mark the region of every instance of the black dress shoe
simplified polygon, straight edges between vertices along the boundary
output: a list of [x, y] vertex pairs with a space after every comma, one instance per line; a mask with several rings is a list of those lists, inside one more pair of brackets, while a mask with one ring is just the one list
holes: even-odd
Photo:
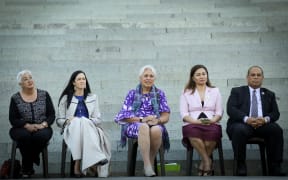
[[285, 173], [281, 171], [281, 167], [280, 163], [273, 163], [272, 165], [271, 163], [269, 170], [270, 170], [269, 172], [269, 176], [286, 176], [286, 173]]
[[24, 179], [31, 178], [32, 175], [26, 174], [22, 174], [22, 178]]
[[272, 172], [268, 174], [270, 175], [268, 176], [287, 176], [287, 174], [283, 172]]
[[31, 176], [35, 174], [35, 173], [34, 169], [30, 169], [30, 170], [23, 169], [22, 172], [22, 178], [31, 178]]
[[286, 176], [288, 175], [284, 172], [278, 172], [280, 173], [273, 175], [276, 176]]
[[82, 178], [83, 176], [83, 174], [74, 174], [73, 177], [76, 178]]
[[237, 164], [237, 168], [236, 175], [239, 176], [247, 176], [247, 170], [246, 163], [244, 162], [238, 162]]
[[270, 171], [272, 172], [269, 172], [269, 176], [286, 176], [286, 173], [283, 172], [279, 169], [281, 168], [274, 168]]

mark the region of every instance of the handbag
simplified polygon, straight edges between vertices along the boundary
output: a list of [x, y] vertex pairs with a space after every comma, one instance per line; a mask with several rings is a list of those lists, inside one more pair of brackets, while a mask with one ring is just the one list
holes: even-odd
[[14, 168], [14, 170], [13, 177], [10, 177], [11, 166], [12, 162], [11, 159], [7, 159], [9, 160], [5, 160], [1, 166], [0, 175], [2, 179], [13, 178], [20, 178], [21, 176], [21, 164], [19, 160], [15, 159]]

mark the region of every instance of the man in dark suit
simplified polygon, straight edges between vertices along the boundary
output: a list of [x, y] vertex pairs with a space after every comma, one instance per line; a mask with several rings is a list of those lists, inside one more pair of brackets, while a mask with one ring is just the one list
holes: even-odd
[[246, 142], [251, 137], [259, 137], [264, 138], [267, 148], [267, 154], [269, 175], [276, 176], [286, 175], [281, 172], [281, 165], [283, 158], [283, 130], [276, 122], [279, 118], [280, 115], [274, 92], [261, 87], [264, 77], [262, 68], [258, 66], [253, 66], [248, 69], [247, 78], [248, 86], [244, 86], [232, 88], [227, 104], [227, 112], [229, 117], [226, 130], [228, 135], [231, 140], [235, 158], [237, 161], [236, 175], [243, 176], [247, 176], [246, 157]]

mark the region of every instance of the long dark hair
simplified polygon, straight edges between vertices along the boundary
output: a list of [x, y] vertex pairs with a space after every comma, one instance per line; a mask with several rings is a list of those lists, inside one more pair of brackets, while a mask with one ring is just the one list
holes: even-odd
[[63, 96], [67, 95], [67, 108], [69, 108], [74, 92], [74, 87], [73, 83], [75, 80], [77, 75], [81, 73], [83, 73], [85, 75], [86, 81], [86, 88], [84, 90], [84, 99], [86, 99], [87, 95], [91, 92], [88, 80], [85, 73], [83, 71], [79, 70], [78, 70], [74, 72], [73, 72], [67, 85], [63, 91], [59, 99], [58, 105], [59, 107], [60, 102], [63, 97]]
[[210, 80], [209, 81], [209, 76], [207, 68], [203, 65], [197, 64], [199, 65], [196, 65], [191, 68], [189, 80], [185, 87], [184, 92], [187, 90], [192, 90], [192, 95], [195, 92], [196, 84], [193, 79], [193, 77], [195, 73], [198, 69], [202, 68], [206, 71], [207, 75], [207, 80], [206, 85], [209, 87], [215, 87], [213, 86], [212, 86]]

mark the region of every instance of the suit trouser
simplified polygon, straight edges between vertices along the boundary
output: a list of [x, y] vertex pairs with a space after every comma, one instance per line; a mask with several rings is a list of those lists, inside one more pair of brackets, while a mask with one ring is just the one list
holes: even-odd
[[271, 169], [274, 165], [278, 165], [282, 162], [283, 158], [283, 131], [281, 127], [276, 123], [268, 123], [260, 127], [255, 129], [252, 127], [246, 124], [242, 123], [234, 123], [227, 127], [227, 133], [232, 142], [233, 152], [234, 150], [234, 156], [238, 162], [244, 162], [246, 159], [246, 146], [247, 140], [251, 137], [260, 137], [264, 139], [265, 140], [267, 151], [266, 149], [268, 164], [268, 168]]
[[38, 132], [30, 132], [24, 128], [12, 128], [10, 131], [10, 135], [13, 140], [17, 141], [17, 145], [19, 149], [22, 156], [22, 167], [23, 171], [29, 171], [33, 170], [33, 162], [38, 163], [40, 163], [36, 161], [39, 159], [39, 155], [44, 147], [45, 147], [52, 136], [53, 130], [49, 127], [36, 131]]

